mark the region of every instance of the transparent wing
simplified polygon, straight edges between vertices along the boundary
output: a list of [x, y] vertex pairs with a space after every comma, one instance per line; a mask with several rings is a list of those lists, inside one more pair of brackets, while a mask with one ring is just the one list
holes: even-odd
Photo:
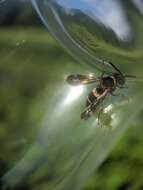
[[87, 75], [75, 74], [71, 74], [73, 75], [69, 75], [66, 80], [68, 84], [69, 83], [71, 85], [75, 86], [79, 85], [84, 84], [84, 85], [93, 83], [101, 81], [100, 80], [100, 79], [93, 76]]

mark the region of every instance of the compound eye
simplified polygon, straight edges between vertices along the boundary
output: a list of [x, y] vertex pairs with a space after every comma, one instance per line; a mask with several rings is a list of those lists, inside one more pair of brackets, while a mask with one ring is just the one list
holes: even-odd
[[121, 74], [115, 74], [114, 76], [116, 79], [117, 84], [122, 85], [124, 85], [125, 81], [124, 75], [123, 77]]
[[121, 85], [124, 85], [124, 79], [119, 79], [118, 83]]

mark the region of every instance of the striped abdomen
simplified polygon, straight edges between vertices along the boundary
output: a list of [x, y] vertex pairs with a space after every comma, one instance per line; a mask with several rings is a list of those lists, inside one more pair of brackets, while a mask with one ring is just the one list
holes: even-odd
[[104, 90], [102, 88], [98, 87], [96, 88], [94, 88], [90, 93], [88, 96], [86, 103], [86, 106], [88, 106], [96, 102], [98, 100], [96, 99], [100, 99], [99, 98], [103, 92]]

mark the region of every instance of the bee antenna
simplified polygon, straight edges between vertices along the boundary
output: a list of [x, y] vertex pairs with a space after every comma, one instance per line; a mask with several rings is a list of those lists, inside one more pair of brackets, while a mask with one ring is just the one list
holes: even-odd
[[138, 78], [134, 75], [131, 75], [125, 74], [124, 77], [129, 78]]
[[121, 71], [111, 62], [108, 62], [117, 72], [123, 75]]

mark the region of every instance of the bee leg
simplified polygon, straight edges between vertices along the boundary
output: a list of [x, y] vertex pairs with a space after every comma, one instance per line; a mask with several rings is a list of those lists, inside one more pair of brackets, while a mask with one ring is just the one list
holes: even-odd
[[129, 102], [129, 98], [125, 95], [120, 93], [119, 94], [115, 94], [111, 92], [110, 94], [113, 96], [120, 96], [125, 99]]
[[109, 93], [113, 96], [118, 96], [120, 94], [115, 94], [112, 92]]
[[118, 88], [122, 89], [125, 88], [129, 88], [125, 86], [118, 86]]
[[101, 115], [104, 109], [103, 110], [104, 105], [104, 101], [103, 103], [102, 101], [101, 106], [98, 113], [98, 118], [97, 116], [98, 120], [98, 125], [102, 127], [100, 120]]
[[98, 120], [98, 125], [102, 127], [100, 120], [101, 115], [103, 111], [103, 108], [101, 108], [98, 113], [98, 118], [97, 116]]

